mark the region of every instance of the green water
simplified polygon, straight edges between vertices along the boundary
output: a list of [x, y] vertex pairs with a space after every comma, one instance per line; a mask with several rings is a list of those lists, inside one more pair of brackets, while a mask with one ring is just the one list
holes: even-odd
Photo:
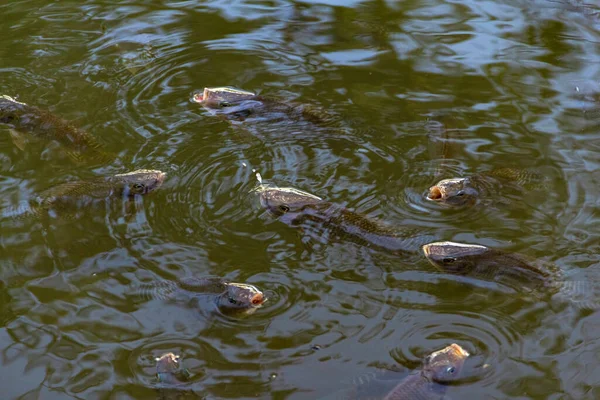
[[[471, 373], [447, 390], [451, 399], [600, 399], [600, 314], [576, 309], [563, 303], [539, 299], [483, 281], [442, 274], [418, 255], [397, 256], [344, 241], [315, 242], [266, 214], [250, 191], [257, 183], [253, 168], [268, 182], [295, 187], [389, 223], [427, 228], [439, 239], [488, 245], [553, 261], [570, 275], [598, 281], [600, 162], [600, 82], [600, 9], [575, 1], [461, 1], [241, 0], [133, 2], [5, 0], [0, 7], [0, 92], [55, 113], [94, 135], [116, 158], [108, 164], [74, 164], [53, 141], [31, 141], [23, 152], [14, 145], [6, 125], [0, 125], [0, 207], [14, 207], [55, 184], [144, 168], [162, 170], [169, 175], [162, 188], [128, 205], [120, 198], [89, 210], [77, 219], [2, 220], [0, 235], [0, 385], [3, 399], [155, 399], [154, 358], [169, 350], [180, 355], [193, 376], [186, 386], [189, 398], [242, 398], [311, 399], [344, 393], [355, 377], [393, 367], [407, 371], [418, 368], [422, 357], [455, 341], [474, 355], [472, 365], [490, 364], [485, 374]], [[344, 120], [344, 128], [337, 131], [281, 124], [247, 127], [218, 119], [189, 100], [194, 90], [226, 84], [325, 109]], [[238, 320], [215, 314], [209, 300], [193, 303], [135, 300], [135, 287], [155, 280], [210, 275], [255, 285], [266, 292], [270, 300], [250, 318]], [[448, 211], [425, 201], [423, 195], [436, 180], [507, 166], [543, 170], [553, 184], [548, 193], [502, 193], [475, 208]]]

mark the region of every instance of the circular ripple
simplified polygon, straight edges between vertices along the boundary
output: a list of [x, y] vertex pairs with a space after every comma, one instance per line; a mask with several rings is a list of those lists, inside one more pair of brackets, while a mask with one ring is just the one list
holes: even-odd
[[[499, 365], [502, 360], [515, 354], [521, 354], [521, 335], [511, 327], [511, 319], [507, 320], [506, 316], [488, 309], [486, 314], [475, 313], [464, 311], [449, 313], [438, 312], [434, 318], [428, 317], [416, 319], [412, 323], [405, 321], [403, 325], [410, 327], [403, 331], [398, 341], [401, 345], [392, 350], [391, 355], [395, 360], [404, 365], [409, 364], [412, 368], [421, 365], [424, 356], [447, 346], [452, 343], [457, 343], [467, 350], [474, 357], [483, 356], [487, 365]], [[491, 381], [492, 377], [487, 375], [484, 379]]]
[[185, 368], [190, 368], [193, 364], [193, 380], [196, 381], [202, 378], [202, 374], [203, 366], [198, 364], [207, 359], [207, 355], [215, 351], [211, 347], [203, 342], [188, 340], [179, 337], [175, 338], [165, 338], [157, 340], [148, 340], [142, 345], [136, 348], [130, 353], [128, 362], [130, 371], [143, 383], [148, 386], [156, 384], [156, 359], [166, 353], [171, 352], [181, 357], [180, 361]]

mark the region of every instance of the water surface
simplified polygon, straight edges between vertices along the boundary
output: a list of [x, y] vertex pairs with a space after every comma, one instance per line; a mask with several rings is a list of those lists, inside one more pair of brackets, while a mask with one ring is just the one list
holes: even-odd
[[[439, 239], [478, 243], [551, 260], [571, 275], [600, 280], [599, 187], [600, 9], [577, 1], [450, 1], [446, 0], [382, 1], [167, 1], [149, 5], [145, 2], [49, 2], [15, 0], [0, 6], [0, 85], [3, 93], [62, 116], [96, 136], [117, 158], [110, 164], [74, 165], [53, 142], [34, 141], [22, 152], [12, 142], [6, 126], [0, 126], [0, 207], [15, 206], [54, 184], [143, 168], [162, 169], [169, 177], [162, 189], [136, 201], [133, 215], [119, 199], [74, 220], [2, 220], [0, 238], [0, 386], [6, 399], [118, 398], [145, 399], [155, 397], [154, 358], [169, 350], [181, 355], [194, 376], [187, 388], [203, 398], [246, 398], [311, 399], [344, 393], [356, 376], [388, 369], [407, 371], [419, 367], [422, 356], [456, 341], [475, 356], [472, 364], [490, 364], [485, 374], [475, 374], [447, 391], [452, 398], [591, 399], [600, 397], [598, 314], [482, 282], [442, 274], [418, 255], [401, 257], [343, 242], [315, 243], [266, 214], [249, 191], [256, 185], [255, 168], [267, 181], [295, 187], [396, 225], [410, 224], [433, 230]], [[343, 130], [286, 128], [285, 124], [245, 130], [211, 116], [189, 100], [195, 89], [230, 85], [326, 109], [344, 121]], [[257, 285], [271, 296], [265, 307], [246, 320], [236, 320], [213, 314], [209, 303], [189, 304], [136, 300], [132, 288], [155, 280], [214, 275]], [[552, 189], [548, 193], [500, 194], [501, 201], [466, 210], [448, 211], [424, 202], [423, 192], [438, 179], [505, 167], [538, 168], [551, 177]]]

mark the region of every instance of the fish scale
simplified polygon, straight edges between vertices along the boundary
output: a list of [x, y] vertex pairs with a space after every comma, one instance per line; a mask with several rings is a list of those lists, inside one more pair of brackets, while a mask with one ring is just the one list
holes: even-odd
[[521, 291], [527, 291], [539, 298], [544, 298], [548, 295], [557, 295], [563, 298], [576, 307], [583, 309], [599, 309], [600, 305], [597, 294], [600, 294], [600, 287], [589, 281], [568, 280], [563, 271], [554, 264], [536, 260], [530, 260], [519, 254], [505, 252], [480, 245], [451, 242], [436, 242], [423, 245], [423, 252], [430, 263], [445, 272], [460, 275], [506, 284]]
[[362, 246], [382, 249], [395, 254], [415, 252], [424, 244], [434, 239], [434, 235], [428, 235], [417, 229], [394, 227], [383, 222], [349, 210], [338, 205], [323, 200], [311, 194], [292, 188], [279, 188], [262, 185], [252, 191], [258, 192], [263, 206], [283, 222], [291, 226], [302, 229], [306, 233], [323, 242], [332, 239], [347, 240]]
[[18, 101], [8, 95], [0, 95], [0, 122], [12, 126], [11, 134], [16, 145], [23, 151], [27, 139], [23, 137], [24, 132], [48, 140], [55, 140], [68, 149], [66, 154], [77, 163], [82, 162], [84, 154], [94, 161], [105, 162], [113, 160], [115, 156], [104, 151], [102, 145], [89, 133], [78, 128], [72, 123], [33, 106]]
[[534, 171], [507, 167], [501, 168], [462, 178], [449, 178], [441, 180], [429, 188], [428, 192], [427, 199], [444, 205], [457, 207], [471, 205], [475, 204], [478, 200], [482, 200], [487, 197], [496, 195], [502, 192], [502, 185], [511, 185], [522, 190], [547, 190], [550, 185], [550, 180], [545, 176]]
[[178, 282], [164, 280], [156, 281], [149, 284], [141, 285], [138, 289], [138, 295], [144, 300], [152, 300], [156, 299], [165, 301], [174, 299], [179, 295], [189, 298], [199, 294], [223, 294], [227, 289], [225, 281], [220, 278], [200, 278], [188, 277], [180, 279]]
[[458, 379], [465, 361], [471, 355], [457, 344], [451, 344], [450, 346], [432, 353], [425, 358], [424, 364], [422, 370], [415, 374], [409, 375], [395, 386], [384, 398], [384, 400], [443, 400], [447, 388], [447, 384]]
[[185, 277], [176, 282], [163, 280], [159, 280], [151, 283], [138, 286], [134, 292], [137, 297], [144, 300], [152, 300], [157, 299], [161, 300], [186, 301], [201, 295], [211, 295], [217, 307], [223, 314], [234, 315], [247, 315], [251, 314], [261, 307], [267, 299], [262, 292], [252, 285], [225, 281], [224, 279], [216, 277], [207, 277], [203, 278], [189, 277]]
[[90, 205], [96, 201], [113, 197], [120, 197], [146, 194], [161, 186], [166, 176], [163, 172], [156, 170], [137, 170], [126, 173], [83, 181], [77, 181], [67, 182], [50, 188], [42, 192], [26, 205], [22, 205], [15, 207], [10, 207], [2, 210], [2, 218], [21, 219], [31, 217], [39, 217], [43, 213], [52, 209], [63, 217], [67, 217], [72, 212]]
[[303, 121], [320, 125], [338, 125], [341, 121], [325, 110], [315, 106], [291, 102], [287, 103], [275, 98], [262, 96], [249, 91], [232, 87], [204, 88], [203, 93], [196, 93], [192, 99], [217, 115], [222, 115], [229, 119], [242, 121], [248, 118], [255, 118], [271, 122], [283, 121], [287, 120], [296, 122]]

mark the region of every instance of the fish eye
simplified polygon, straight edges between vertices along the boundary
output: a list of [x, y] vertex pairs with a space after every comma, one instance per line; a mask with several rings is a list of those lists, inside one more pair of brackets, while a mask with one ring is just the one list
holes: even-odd
[[464, 191], [460, 191], [455, 195], [457, 196], [461, 196], [465, 195], [465, 192]]
[[448, 373], [453, 374], [455, 371], [455, 367], [448, 367], [446, 371]]
[[234, 304], [234, 305], [238, 303], [237, 302], [235, 299], [230, 297], [229, 299], [229, 303]]
[[287, 213], [290, 209], [288, 206], [284, 205], [280, 205], [279, 208], [279, 210], [283, 212], [283, 213]]
[[220, 107], [227, 107], [231, 106], [231, 103], [230, 103], [226, 101], [221, 101], [219, 104]]
[[140, 183], [137, 183], [133, 185], [133, 188], [137, 190], [140, 190], [144, 188], [144, 185]]
[[456, 262], [456, 258], [452, 257], [446, 257], [441, 261], [446, 264], [450, 264], [454, 262], [455, 260]]

